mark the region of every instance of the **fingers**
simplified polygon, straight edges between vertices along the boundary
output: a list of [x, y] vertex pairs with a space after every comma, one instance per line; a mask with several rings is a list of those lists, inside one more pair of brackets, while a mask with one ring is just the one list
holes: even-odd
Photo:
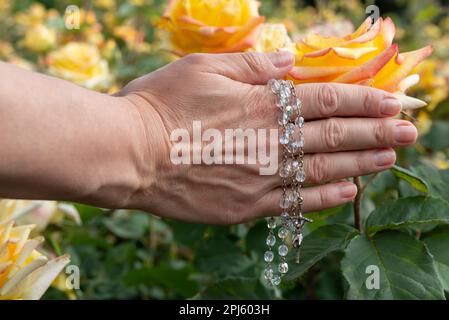
[[[307, 120], [334, 117], [368, 117], [372, 118], [389, 117], [395, 116], [402, 110], [402, 103], [390, 93], [377, 89], [369, 87], [356, 85], [332, 83], [315, 83], [313, 84], [304, 84], [296, 86], [297, 94], [302, 102], [302, 111], [303, 117]], [[249, 88], [248, 100], [249, 112], [254, 117], [259, 117], [264, 118], [267, 126], [275, 126], [277, 117], [280, 111], [276, 104], [276, 98], [271, 90], [266, 86], [253, 86]]]
[[[305, 184], [322, 184], [328, 181], [334, 181], [356, 176], [361, 176], [385, 170], [391, 167], [396, 162], [396, 154], [394, 150], [389, 147], [384, 149], [379, 149], [362, 151], [342, 152], [326, 153], [308, 154], [304, 156], [304, 169], [306, 177]], [[268, 189], [280, 187], [282, 182], [278, 174], [268, 176], [261, 176], [260, 183]], [[293, 178], [293, 172], [291, 178]]]
[[333, 83], [318, 83], [314, 84], [305, 84], [296, 86], [297, 93], [303, 104], [303, 116], [308, 119], [324, 118], [338, 116], [352, 116], [375, 117], [390, 117], [398, 114], [401, 110], [401, 103], [390, 93], [377, 89], [365, 86], [354, 85]]
[[237, 81], [249, 84], [266, 84], [271, 78], [279, 79], [284, 77], [294, 64], [294, 57], [292, 53], [285, 51], [278, 51], [280, 52], [268, 53], [247, 52], [245, 53], [219, 54], [208, 55], [202, 54], [193, 54], [190, 59], [203, 60], [202, 62], [198, 61], [206, 71], [216, 73]]
[[[354, 199], [357, 193], [357, 188], [352, 182], [339, 182], [320, 186], [303, 188], [302, 191], [302, 196], [304, 200], [304, 212], [316, 211], [338, 206], [351, 201]], [[253, 213], [254, 217], [266, 217], [281, 214], [282, 210], [279, 205], [282, 194], [281, 188], [277, 188], [266, 195], [256, 203], [255, 209]]]
[[316, 153], [355, 150], [362, 150], [387, 147], [393, 147], [406, 146], [414, 143], [417, 138], [417, 129], [409, 122], [404, 120], [384, 119], [342, 118], [334, 118], [330, 119], [307, 122], [304, 128], [304, 151], [307, 153]]
[[307, 155], [304, 158], [304, 168], [306, 175], [306, 183], [312, 183], [321, 184], [326, 181], [338, 180], [355, 176], [361, 176], [384, 170], [390, 167], [395, 163], [396, 155], [393, 149], [379, 149], [375, 150], [350, 152], [342, 152]]

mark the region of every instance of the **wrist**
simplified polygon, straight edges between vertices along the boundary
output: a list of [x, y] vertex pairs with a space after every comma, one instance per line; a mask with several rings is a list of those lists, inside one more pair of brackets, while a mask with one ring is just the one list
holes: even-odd
[[[163, 171], [166, 167], [168, 147], [163, 121], [154, 107], [155, 102], [150, 100], [147, 96], [134, 93], [128, 93], [122, 96], [108, 96], [118, 113], [117, 119], [121, 119], [119, 124], [113, 124], [119, 127], [115, 132], [120, 134], [113, 139], [120, 141], [120, 154], [116, 154], [122, 164], [122, 169], [117, 168], [112, 172], [113, 179], [117, 179], [121, 182], [108, 181], [103, 189], [108, 190], [108, 185], [115, 185], [105, 197], [105, 203], [114, 203], [114, 199], [121, 198], [112, 206], [123, 208], [137, 208], [152, 211], [152, 204], [157, 189], [158, 173]], [[120, 174], [120, 170], [124, 171], [124, 174]]]
[[96, 98], [89, 101], [90, 117], [96, 119], [97, 127], [92, 128], [89, 134], [95, 137], [95, 142], [88, 152], [90, 161], [88, 174], [90, 177], [86, 179], [86, 185], [81, 197], [74, 200], [108, 208], [135, 208], [134, 199], [148, 183], [151, 184], [155, 169], [154, 160], [149, 157], [147, 141], [147, 137], [141, 115], [138, 109], [125, 97], [112, 96], [101, 94], [97, 94]]

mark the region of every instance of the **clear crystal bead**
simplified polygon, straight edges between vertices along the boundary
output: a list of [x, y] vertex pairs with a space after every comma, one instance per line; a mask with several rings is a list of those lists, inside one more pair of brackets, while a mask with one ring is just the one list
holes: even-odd
[[286, 113], [289, 118], [292, 116], [293, 112], [293, 107], [291, 105], [287, 105], [286, 107], [285, 105], [284, 111], [285, 115]]
[[291, 123], [287, 123], [289, 124], [286, 124], [285, 129], [285, 133], [290, 135], [294, 133], [295, 129], [295, 124]]
[[289, 122], [289, 118], [287, 114], [283, 113], [282, 112], [279, 116], [278, 120], [278, 124], [282, 126], [285, 125]]
[[278, 247], [278, 251], [279, 255], [283, 257], [287, 255], [288, 251], [288, 247], [284, 244], [283, 244]]
[[292, 191], [291, 193], [291, 197], [290, 195], [292, 202], [297, 202], [300, 197], [300, 196], [299, 192], [295, 190], [296, 191]]
[[281, 227], [278, 231], [278, 237], [281, 239], [285, 239], [288, 235], [288, 229], [284, 227]]
[[289, 198], [288, 194], [286, 197], [281, 197], [280, 202], [280, 204], [279, 202], [281, 208], [283, 209], [287, 209], [291, 206], [293, 201], [292, 200], [290, 196]]
[[299, 169], [300, 165], [299, 161], [295, 160], [291, 161], [291, 165], [290, 163], [291, 169], [293, 171], [297, 171]]
[[274, 273], [274, 272], [272, 268], [271, 267], [267, 267], [264, 271], [264, 276], [266, 280], [270, 280], [270, 282], [273, 277]]
[[280, 107], [283, 108], [287, 106], [289, 101], [290, 100], [286, 97], [282, 97], [282, 95], [279, 99], [279, 104], [277, 104], [279, 108]]
[[285, 211], [281, 213], [281, 218], [285, 220], [289, 219], [290, 218], [290, 214], [287, 212]]
[[282, 274], [284, 274], [288, 272], [288, 263], [286, 262], [281, 262], [278, 266], [278, 271]]
[[274, 79], [270, 79], [268, 82], [268, 84], [271, 88], [274, 93], [278, 93], [281, 87], [281, 85], [279, 81]]
[[303, 128], [304, 126], [304, 119], [301, 115], [299, 118], [298, 116], [295, 122], [296, 126], [300, 127], [298, 128]]
[[293, 108], [296, 110], [300, 109], [302, 105], [302, 103], [300, 99], [296, 98], [296, 100], [295, 98], [292, 104]]
[[285, 98], [287, 99], [291, 95], [291, 91], [289, 87], [282, 86], [279, 91], [279, 94], [281, 98]]
[[281, 166], [279, 170], [279, 176], [283, 178], [287, 178], [288, 177], [292, 174], [291, 167], [289, 163], [285, 163], [287, 164]]
[[280, 144], [283, 145], [287, 145], [289, 142], [289, 135], [287, 134], [283, 134], [279, 139]]
[[278, 275], [274, 275], [271, 279], [271, 284], [275, 286], [278, 286], [281, 282], [281, 277]]
[[267, 222], [267, 227], [270, 229], [275, 229], [276, 227], [276, 220], [274, 218], [270, 218]]
[[302, 169], [298, 171], [296, 175], [296, 179], [298, 182], [303, 183], [305, 181], [306, 177], [304, 170], [303, 171]]
[[264, 261], [268, 263], [272, 262], [274, 258], [274, 253], [271, 251], [266, 251], [264, 254]]
[[267, 236], [266, 242], [267, 246], [271, 247], [274, 246], [274, 245], [276, 241], [276, 239], [274, 235], [271, 234]]

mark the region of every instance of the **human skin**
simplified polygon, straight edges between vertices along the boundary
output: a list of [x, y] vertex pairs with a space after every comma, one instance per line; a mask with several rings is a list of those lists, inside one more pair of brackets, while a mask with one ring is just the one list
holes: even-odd
[[[282, 78], [293, 65], [293, 56], [285, 51], [271, 54], [252, 53], [211, 55], [195, 54], [178, 60], [154, 72], [133, 81], [115, 95], [111, 96], [90, 91], [61, 80], [0, 63], [0, 197], [13, 198], [68, 200], [105, 207], [142, 209], [159, 216], [200, 223], [231, 224], [247, 221], [254, 218], [280, 214], [281, 179], [277, 175], [267, 176], [259, 174], [260, 165], [239, 164], [223, 165], [175, 165], [170, 160], [170, 133], [176, 128], [191, 130], [194, 119], [201, 121], [202, 129], [214, 128], [223, 131], [228, 128], [277, 128], [278, 109], [275, 105], [275, 96], [265, 84], [272, 78]], [[391, 118], [401, 111], [401, 103], [390, 93], [363, 86], [325, 83], [300, 85], [295, 89], [303, 103], [305, 151], [306, 186], [303, 190], [304, 211], [313, 211], [340, 205], [353, 200], [357, 191], [354, 184], [343, 179], [388, 169], [395, 161], [394, 147], [411, 145], [417, 138], [417, 130], [410, 122]]]

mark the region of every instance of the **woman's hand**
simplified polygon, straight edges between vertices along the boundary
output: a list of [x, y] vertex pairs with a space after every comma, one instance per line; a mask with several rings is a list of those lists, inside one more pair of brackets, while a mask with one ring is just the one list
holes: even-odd
[[[261, 164], [173, 164], [170, 157], [174, 142], [170, 140], [174, 129], [186, 129], [192, 135], [193, 121], [201, 121], [202, 130], [216, 129], [223, 133], [225, 129], [244, 129], [277, 128], [278, 109], [275, 105], [275, 96], [265, 84], [272, 78], [283, 78], [293, 64], [293, 56], [286, 52], [269, 54], [252, 53], [215, 55], [199, 54], [190, 55], [130, 83], [118, 94], [120, 102], [137, 109], [142, 132], [140, 145], [144, 145], [138, 166], [142, 177], [140, 185], [126, 203], [127, 207], [143, 209], [160, 216], [201, 223], [230, 224], [242, 222], [253, 218], [280, 214], [281, 180], [278, 175], [260, 175]], [[303, 189], [304, 211], [312, 211], [340, 205], [353, 200], [357, 191], [354, 183], [338, 180], [385, 170], [395, 163], [394, 147], [410, 145], [417, 139], [417, 130], [409, 121], [390, 119], [401, 111], [401, 104], [389, 93], [368, 87], [353, 85], [323, 83], [298, 85], [297, 92], [303, 103], [302, 111], [307, 123], [304, 128], [304, 161], [308, 186]], [[277, 137], [268, 147], [277, 147]]]

